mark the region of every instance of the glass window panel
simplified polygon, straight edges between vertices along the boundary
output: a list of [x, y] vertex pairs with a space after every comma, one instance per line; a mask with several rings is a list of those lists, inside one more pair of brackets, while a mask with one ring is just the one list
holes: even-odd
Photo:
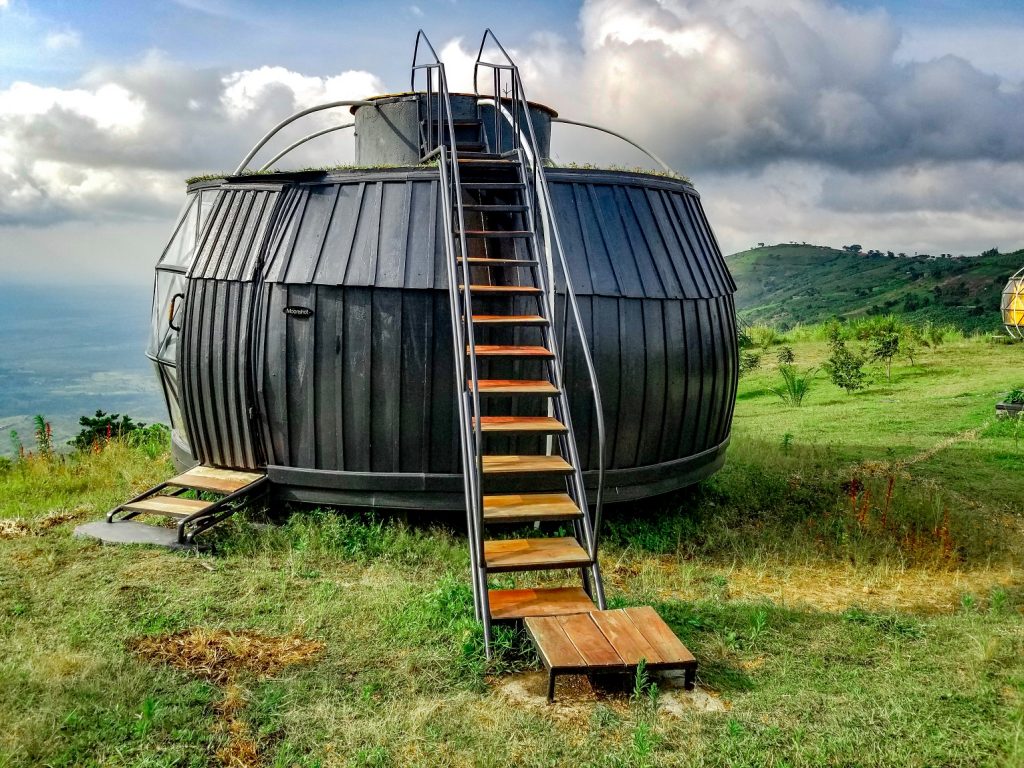
[[187, 268], [191, 266], [194, 257], [198, 226], [198, 212], [199, 206], [196, 193], [192, 193], [188, 198], [183, 216], [178, 221], [177, 227], [160, 260], [160, 265], [175, 266]]
[[[180, 327], [183, 298], [179, 295], [185, 293], [186, 279], [185, 274], [157, 269], [156, 276], [151, 321], [150, 338], [147, 347], [147, 355], [154, 359], [174, 365], [176, 361], [176, 351], [178, 332], [172, 328], [169, 321], [172, 301], [174, 304], [174, 325]], [[173, 301], [177, 295], [177, 301]]]

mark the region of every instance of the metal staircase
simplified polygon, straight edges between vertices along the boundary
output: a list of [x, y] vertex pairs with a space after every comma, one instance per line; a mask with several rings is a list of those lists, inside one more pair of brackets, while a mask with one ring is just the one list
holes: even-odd
[[[518, 69], [489, 29], [483, 36], [474, 71], [474, 84], [482, 71], [491, 75], [491, 94], [475, 93], [475, 117], [454, 117], [444, 67], [422, 30], [417, 37], [412, 66], [412, 91], [421, 75], [425, 81], [420, 98], [421, 159], [438, 163], [453, 338], [459, 425], [475, 610], [484, 628], [486, 652], [491, 657], [491, 622], [604, 610], [605, 602], [597, 553], [603, 489], [604, 427], [594, 367], [558, 235], [538, 146]], [[598, 432], [599, 479], [593, 508], [588, 502], [563, 376], [563, 360], [554, 325], [556, 268], [565, 276], [566, 314], [579, 335], [593, 394]], [[567, 570], [578, 572], [580, 587], [553, 586], [530, 589], [489, 589], [488, 576], [495, 573]], [[539, 533], [543, 524], [556, 524], [560, 535], [515, 539], [486, 537], [494, 525], [533, 523]], [[484, 61], [485, 48], [496, 53], [497, 62]]]

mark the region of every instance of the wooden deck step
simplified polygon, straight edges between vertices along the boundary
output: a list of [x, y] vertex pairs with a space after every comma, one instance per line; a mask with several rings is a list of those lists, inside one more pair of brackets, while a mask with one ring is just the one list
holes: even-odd
[[463, 189], [490, 190], [520, 189], [525, 189], [525, 184], [521, 182], [490, 182], [462, 181], [461, 185]]
[[552, 588], [497, 590], [489, 590], [489, 604], [492, 619], [497, 621], [516, 620], [534, 616], [544, 616], [586, 613], [596, 610], [596, 605], [583, 589], [578, 587], [558, 587]]
[[480, 315], [474, 314], [472, 318], [473, 323], [481, 325], [526, 325], [535, 326], [548, 325], [549, 321], [544, 317], [537, 315], [498, 315], [484, 314]]
[[519, 494], [487, 495], [483, 496], [483, 516], [485, 522], [500, 523], [514, 523], [538, 521], [554, 521], [575, 519], [581, 517], [582, 513], [571, 497], [565, 493], [538, 493], [536, 494]]
[[[548, 359], [554, 356], [551, 351], [542, 346], [504, 345], [478, 345], [474, 346], [477, 357], [519, 357]], [[466, 353], [469, 354], [469, 346]]]
[[460, 257], [457, 262], [467, 261], [470, 266], [499, 267], [531, 267], [536, 266], [540, 263], [534, 259], [499, 258], [477, 257], [471, 257], [465, 260]]
[[190, 499], [186, 499], [174, 496], [164, 496], [158, 495], [123, 505], [122, 509], [126, 511], [160, 515], [180, 519], [202, 511], [212, 506], [212, 502]]
[[[541, 293], [541, 288], [533, 286], [507, 285], [470, 285], [470, 289], [472, 293], [487, 294], [514, 294], [535, 295]], [[465, 290], [465, 285], [460, 284], [459, 288], [460, 292]]]
[[489, 204], [463, 203], [463, 209], [469, 211], [475, 211], [483, 213], [502, 213], [525, 212], [528, 207], [524, 204]]
[[573, 537], [554, 537], [549, 538], [494, 540], [484, 540], [484, 559], [487, 570], [493, 572], [521, 571], [586, 567], [592, 563], [588, 554]]
[[[515, 434], [520, 433], [549, 434], [564, 433], [568, 431], [566, 426], [556, 418], [545, 416], [484, 416], [480, 418], [481, 433], [504, 433]], [[475, 418], [473, 422], [475, 427]]]
[[550, 473], [569, 474], [573, 472], [573, 467], [560, 456], [532, 455], [485, 455], [481, 457], [484, 475], [506, 475], [524, 473]]
[[528, 230], [466, 230], [463, 234], [469, 238], [503, 238], [507, 239], [518, 238], [527, 238], [532, 237], [534, 233]]
[[[480, 395], [527, 395], [554, 396], [558, 394], [559, 390], [554, 384], [547, 380], [485, 379], [479, 379], [478, 384]], [[468, 381], [466, 386], [472, 386]]]
[[169, 480], [167, 484], [179, 487], [223, 493], [233, 493], [265, 477], [263, 474], [243, 471], [221, 469], [199, 465]]
[[685, 671], [684, 684], [690, 690], [694, 686], [697, 663], [692, 654], [678, 639], [657, 613], [650, 606], [564, 615], [542, 615], [526, 617], [524, 623], [549, 674], [548, 699], [553, 699], [556, 674], [585, 673], [633, 672], [642, 660], [651, 669], [680, 669]]

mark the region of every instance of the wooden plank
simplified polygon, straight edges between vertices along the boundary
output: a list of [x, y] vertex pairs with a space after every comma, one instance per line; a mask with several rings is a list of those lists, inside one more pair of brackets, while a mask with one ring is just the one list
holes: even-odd
[[533, 640], [543, 663], [550, 670], [558, 671], [565, 670], [583, 669], [588, 665], [564, 631], [558, 617], [531, 617], [526, 619], [524, 623], [527, 631]]
[[168, 484], [181, 487], [225, 493], [232, 493], [264, 477], [264, 474], [222, 469], [200, 465], [171, 479]]
[[472, 266], [482, 266], [489, 267], [493, 266], [512, 267], [529, 267], [539, 265], [538, 261], [534, 259], [529, 259], [486, 257], [472, 257], [465, 259], [460, 257], [457, 261], [461, 263], [465, 261]]
[[696, 660], [693, 655], [676, 636], [670, 628], [651, 606], [647, 606], [623, 609], [625, 614], [638, 630], [657, 651], [662, 659], [661, 664], [695, 664]]
[[204, 510], [213, 505], [211, 502], [170, 496], [156, 496], [123, 505], [123, 510], [151, 514], [155, 514], [177, 518], [183, 518]]
[[[477, 357], [502, 357], [551, 358], [554, 356], [552, 352], [544, 347], [540, 346], [487, 345], [479, 345], [474, 346]], [[469, 348], [467, 345], [467, 354], [469, 354]]]
[[592, 600], [581, 587], [557, 587], [551, 588], [496, 590], [489, 590], [488, 595], [492, 620], [514, 620], [534, 616], [566, 615], [576, 613], [586, 613], [597, 609]]
[[[566, 426], [561, 422], [553, 417], [541, 416], [485, 416], [480, 418], [481, 431], [485, 433], [540, 433], [544, 434], [557, 433], [564, 433], [568, 431]], [[473, 421], [475, 426], [475, 417]]]
[[492, 475], [505, 474], [550, 472], [554, 473], [569, 474], [573, 472], [573, 467], [560, 456], [530, 455], [486, 455], [482, 457], [483, 473]]
[[549, 320], [539, 315], [505, 315], [483, 314], [473, 314], [472, 319], [473, 323], [480, 325], [529, 325], [534, 326], [547, 325]]
[[[532, 295], [541, 294], [541, 288], [533, 286], [503, 285], [494, 285], [474, 284], [470, 286], [470, 292], [484, 294], [528, 294]], [[460, 285], [459, 289], [465, 291], [465, 285]]]
[[488, 540], [484, 542], [484, 558], [487, 569], [492, 572], [515, 571], [583, 567], [591, 564], [588, 554], [573, 537], [553, 537], [533, 539]]
[[641, 658], [652, 664], [657, 664], [662, 662], [661, 654], [644, 636], [627, 616], [622, 609], [607, 611], [599, 611], [592, 614], [594, 622], [608, 640], [625, 663], [630, 666], [638, 664]]
[[[551, 396], [557, 395], [559, 391], [550, 381], [544, 380], [509, 379], [478, 379], [478, 386], [480, 394], [529, 394]], [[471, 383], [467, 381], [467, 386], [471, 387]]]
[[537, 520], [563, 520], [579, 518], [582, 513], [570, 496], [564, 493], [512, 494], [483, 496], [484, 521], [489, 522], [521, 522]]
[[569, 639], [589, 668], [624, 668], [627, 664], [595, 623], [594, 613], [558, 617], [558, 621]]

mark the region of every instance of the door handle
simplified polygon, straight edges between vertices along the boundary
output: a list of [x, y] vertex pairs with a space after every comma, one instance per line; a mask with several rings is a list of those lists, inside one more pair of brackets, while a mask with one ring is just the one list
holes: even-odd
[[168, 325], [172, 330], [180, 332], [180, 326], [175, 326], [173, 320], [178, 299], [184, 299], [185, 297], [183, 293], [177, 293], [172, 298], [169, 306], [168, 317]]

